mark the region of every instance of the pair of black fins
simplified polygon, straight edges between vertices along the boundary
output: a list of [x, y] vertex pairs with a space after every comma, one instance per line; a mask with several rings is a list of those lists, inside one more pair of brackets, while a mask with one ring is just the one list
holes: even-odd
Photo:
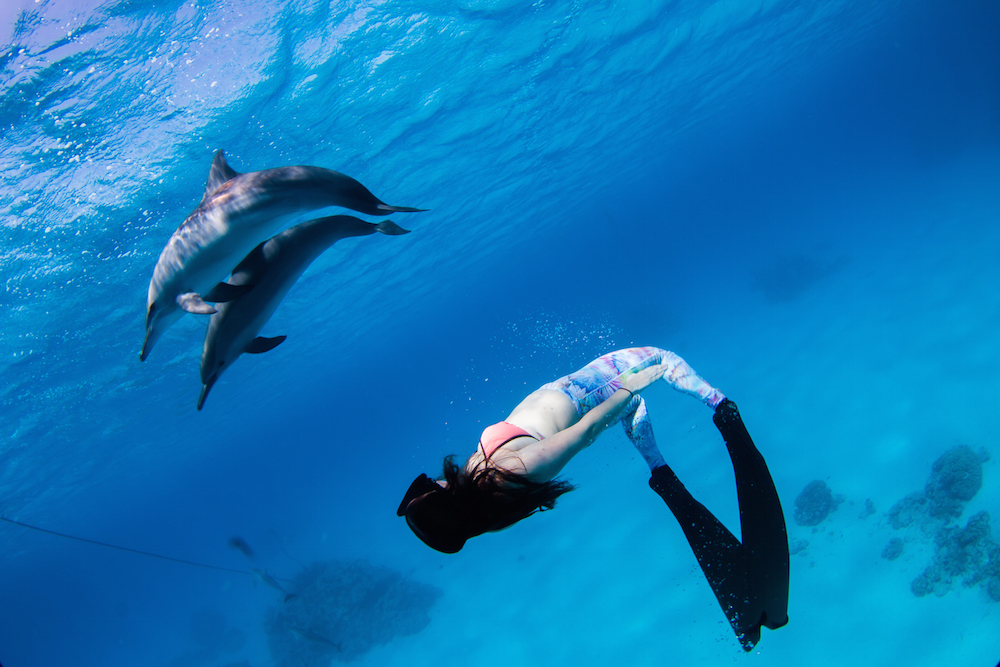
[[785, 520], [773, 481], [763, 458], [755, 446], [741, 418], [736, 404], [727, 399], [717, 407], [713, 420], [724, 438], [735, 472], [741, 524], [742, 543], [706, 508], [691, 495], [670, 468], [665, 465], [655, 469], [649, 482], [651, 488], [661, 496], [679, 523], [720, 605], [745, 651], [751, 651], [760, 639], [761, 626], [776, 630], [788, 622], [787, 610], [789, 589], [789, 554]]

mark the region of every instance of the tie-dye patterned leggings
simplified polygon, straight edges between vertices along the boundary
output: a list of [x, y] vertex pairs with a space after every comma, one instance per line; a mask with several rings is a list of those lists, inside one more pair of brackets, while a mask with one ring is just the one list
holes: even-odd
[[[702, 379], [682, 358], [671, 352], [655, 347], [641, 347], [615, 351], [598, 358], [580, 370], [540, 387], [562, 392], [571, 400], [581, 417], [608, 398], [621, 387], [621, 376], [658, 364], [667, 364], [669, 368], [663, 379], [679, 391], [694, 396], [714, 409], [724, 400], [725, 396]], [[644, 401], [640, 396], [634, 396], [621, 419], [626, 435], [642, 455], [651, 469], [664, 465], [664, 461], [657, 447]]]

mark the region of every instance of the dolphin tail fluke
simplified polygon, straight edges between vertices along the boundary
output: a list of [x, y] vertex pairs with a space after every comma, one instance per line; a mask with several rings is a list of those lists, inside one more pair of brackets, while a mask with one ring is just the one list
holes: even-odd
[[217, 303], [229, 302], [245, 294], [252, 289], [252, 285], [235, 285], [225, 282], [221, 282], [202, 297], [203, 301]]
[[381, 203], [376, 207], [381, 211], [405, 213], [416, 212], [425, 212], [430, 209], [422, 209], [410, 207], [393, 206]]
[[261, 337], [257, 337], [250, 342], [243, 352], [250, 354], [261, 354], [273, 349], [282, 343], [288, 337], [284, 335], [270, 338]]
[[403, 229], [390, 220], [389, 220], [378, 223], [375, 227], [375, 231], [388, 235], [401, 235], [410, 233], [410, 230]]

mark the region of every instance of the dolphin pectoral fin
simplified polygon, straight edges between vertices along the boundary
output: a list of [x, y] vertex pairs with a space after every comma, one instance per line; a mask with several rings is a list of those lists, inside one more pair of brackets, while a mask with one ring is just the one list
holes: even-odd
[[203, 301], [216, 303], [229, 302], [245, 294], [252, 289], [252, 285], [235, 285], [224, 282], [220, 282], [202, 297]]
[[410, 233], [410, 230], [403, 229], [390, 220], [386, 220], [377, 224], [375, 228], [376, 231], [387, 235], [401, 235]]
[[250, 342], [243, 352], [250, 354], [259, 354], [264, 353], [273, 349], [282, 343], [288, 337], [284, 335], [270, 338], [261, 337], [257, 337]]
[[226, 182], [236, 177], [242, 175], [230, 167], [226, 161], [223, 150], [218, 150], [214, 157], [202, 202], [203, 203], [220, 187]]
[[181, 294], [176, 298], [177, 303], [184, 311], [194, 314], [213, 314], [218, 311], [209, 304], [205, 302], [199, 294], [192, 292]]
[[232, 274], [235, 275], [243, 273], [256, 274], [260, 272], [266, 264], [263, 248], [267, 241], [261, 243], [257, 246], [233, 269]]
[[422, 209], [410, 207], [393, 206], [379, 203], [377, 207], [380, 210], [391, 212], [425, 212], [430, 209]]

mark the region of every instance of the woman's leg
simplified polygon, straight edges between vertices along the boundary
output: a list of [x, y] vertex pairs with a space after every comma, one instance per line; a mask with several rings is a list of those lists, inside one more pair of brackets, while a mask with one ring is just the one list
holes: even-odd
[[626, 434], [640, 452], [652, 471], [650, 485], [664, 500], [680, 524], [711, 587], [745, 650], [750, 651], [759, 639], [761, 626], [775, 629], [787, 623], [789, 564], [786, 529], [780, 503], [765, 463], [746, 430], [735, 405], [707, 383], [679, 356], [660, 348], [646, 347], [616, 351], [595, 360], [582, 369], [542, 387], [560, 391], [569, 397], [581, 416], [605, 400], [621, 387], [621, 377], [628, 372], [641, 370], [655, 364], [669, 364], [669, 369], [663, 378], [676, 389], [693, 396], [715, 409], [714, 421], [725, 439], [735, 469], [741, 522], [742, 543], [706, 508], [695, 500], [665, 462], [657, 447], [644, 401], [637, 395], [623, 414], [622, 421]]
[[664, 459], [658, 447], [654, 436], [651, 422], [648, 415], [644, 401], [641, 396], [634, 396], [621, 421], [624, 428], [626, 435], [645, 460], [651, 471], [666, 464]]
[[621, 376], [658, 364], [666, 364], [670, 370], [663, 376], [666, 382], [679, 391], [694, 396], [714, 409], [725, 399], [724, 395], [706, 382], [679, 356], [669, 351], [654, 347], [640, 347], [620, 350], [604, 355], [577, 371], [545, 385], [541, 388], [561, 391], [568, 396], [581, 416], [601, 403], [621, 387]]
[[[598, 358], [583, 368], [542, 387], [560, 391], [570, 398], [581, 417], [613, 394], [622, 384], [622, 376], [654, 365], [667, 364], [669, 369], [663, 378], [674, 388], [697, 398], [714, 408], [725, 399], [723, 394], [709, 385], [679, 356], [669, 351], [654, 347], [641, 347], [615, 351]], [[657, 446], [643, 398], [635, 396], [623, 415], [622, 423], [628, 438], [644, 458], [651, 470], [666, 464]]]

